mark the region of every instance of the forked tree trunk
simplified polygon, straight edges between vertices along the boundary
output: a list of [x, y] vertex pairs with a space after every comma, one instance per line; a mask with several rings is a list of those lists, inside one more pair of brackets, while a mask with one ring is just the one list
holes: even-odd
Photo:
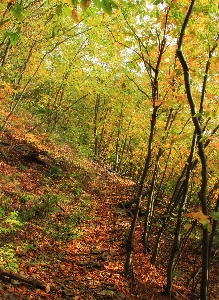
[[145, 247], [145, 252], [147, 252], [148, 246], [149, 235], [150, 235], [152, 225], [152, 221], [154, 213], [154, 192], [157, 178], [159, 170], [159, 160], [163, 152], [161, 148], [159, 150], [156, 158], [154, 171], [149, 194], [147, 205], [147, 209], [146, 214], [144, 225], [143, 241], [144, 249]]
[[[169, 10], [166, 15], [165, 26], [163, 36], [161, 41], [159, 41], [159, 52], [155, 68], [152, 67], [142, 55], [141, 56], [148, 72], [150, 74], [152, 94], [153, 108], [151, 119], [150, 134], [148, 144], [148, 150], [144, 168], [140, 183], [140, 185], [137, 197], [137, 202], [135, 208], [134, 215], [130, 229], [129, 236], [127, 242], [127, 253], [125, 265], [124, 270], [126, 276], [129, 272], [132, 264], [133, 244], [134, 234], [140, 207], [143, 190], [145, 181], [147, 177], [150, 164], [153, 150], [153, 141], [155, 132], [157, 116], [157, 112], [161, 104], [156, 104], [159, 99], [158, 86], [159, 71], [162, 58], [165, 50], [166, 44], [166, 38], [167, 24], [169, 12]], [[154, 76], [152, 76], [152, 71], [153, 69]]]
[[134, 216], [132, 221], [126, 246], [127, 252], [126, 259], [124, 267], [124, 273], [126, 276], [129, 272], [132, 264], [133, 244], [134, 234], [136, 226], [138, 216], [141, 202], [144, 185], [145, 181], [147, 177], [150, 163], [152, 154], [152, 146], [154, 135], [158, 106], [154, 106], [154, 109], [152, 114], [150, 134], [148, 146], [148, 153], [145, 162], [145, 164], [139, 187], [134, 213]]
[[[155, 161], [155, 165], [151, 184], [149, 194], [146, 215], [144, 224], [143, 241], [143, 242], [145, 250], [146, 252], [148, 248], [148, 241], [150, 236], [151, 228], [152, 230], [153, 216], [154, 214], [156, 201], [155, 200], [155, 190], [159, 171], [160, 167], [159, 162], [161, 157], [164, 152], [164, 151], [161, 146], [158, 150]], [[173, 109], [170, 109], [168, 117], [166, 123], [165, 128], [165, 132], [167, 132], [171, 127], [175, 118], [176, 114], [173, 114]], [[168, 132], [167, 135], [162, 139], [163, 143], [168, 137]]]
[[151, 264], [154, 265], [155, 265], [156, 261], [159, 251], [161, 238], [166, 227], [168, 223], [168, 217], [166, 217], [167, 215], [170, 216], [176, 207], [178, 202], [179, 196], [180, 195], [183, 183], [182, 181], [186, 170], [187, 168], [187, 164], [186, 164], [175, 186], [175, 188], [172, 197], [165, 213], [164, 214], [162, 224], [158, 233], [156, 242], [153, 253], [151, 259]]

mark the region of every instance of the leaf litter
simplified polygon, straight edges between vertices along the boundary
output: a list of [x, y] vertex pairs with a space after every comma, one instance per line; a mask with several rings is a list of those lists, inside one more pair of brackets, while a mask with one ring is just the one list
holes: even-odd
[[[32, 151], [32, 147], [28, 147], [25, 141], [12, 135], [3, 137], [10, 140], [10, 147], [6, 146], [3, 150], [7, 157], [7, 161], [0, 161], [0, 168], [1, 176], [0, 180], [1, 198], [3, 206], [10, 211], [18, 210], [25, 221], [23, 227], [14, 234], [2, 235], [2, 244], [9, 242], [14, 245], [19, 266], [17, 272], [18, 278], [14, 279], [0, 274], [0, 299], [73, 299], [77, 300], [96, 299], [115, 299], [120, 300], [151, 299], [169, 299], [162, 294], [165, 281], [165, 271], [161, 266], [157, 269], [151, 266], [149, 255], [145, 255], [141, 242], [142, 231], [141, 224], [137, 226], [135, 237], [135, 246], [133, 258], [133, 269], [130, 275], [125, 278], [123, 271], [126, 253], [125, 242], [131, 219], [125, 210], [119, 209], [119, 203], [128, 201], [136, 195], [136, 184], [130, 180], [122, 178], [97, 161], [80, 159], [73, 148], [67, 145], [47, 145], [49, 154], [42, 157], [40, 161], [26, 159], [23, 152]], [[189, 299], [185, 288], [178, 286], [173, 286], [182, 293], [172, 295], [176, 299]], [[29, 278], [31, 282], [23, 282], [21, 278]], [[40, 288], [36, 282], [41, 282], [44, 288]], [[39, 163], [42, 159], [45, 163]]]

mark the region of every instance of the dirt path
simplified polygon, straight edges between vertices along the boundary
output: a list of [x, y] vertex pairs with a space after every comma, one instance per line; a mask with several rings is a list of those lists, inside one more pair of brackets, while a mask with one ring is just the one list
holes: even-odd
[[[44, 290], [40, 288], [12, 278], [2, 277], [0, 283], [0, 299], [40, 300], [44, 299], [59, 300], [64, 299], [85, 300], [90, 299], [97, 300], [114, 299], [118, 300], [153, 299], [168, 299], [161, 294], [164, 280], [150, 265], [148, 256], [144, 255], [141, 246], [141, 231], [139, 225], [136, 230], [136, 237], [133, 271], [128, 277], [124, 277], [123, 272], [126, 251], [125, 243], [131, 219], [125, 210], [118, 207], [118, 203], [127, 201], [136, 195], [135, 184], [128, 180], [123, 179], [96, 162], [92, 161], [74, 164], [75, 158], [68, 147], [57, 150], [63, 160], [62, 175], [45, 181], [45, 174], [51, 174], [51, 170], [58, 172], [56, 168], [51, 166], [51, 161], [46, 161], [43, 165], [37, 161], [27, 161], [23, 158], [20, 145], [19, 152], [8, 153], [9, 161], [1, 163], [0, 167], [3, 177], [1, 188], [10, 203], [12, 209], [21, 209], [21, 195], [38, 196], [35, 201], [43, 195], [44, 199], [50, 200], [49, 196], [45, 198], [51, 191], [61, 197], [63, 192], [62, 187], [68, 190], [67, 199], [63, 202], [50, 205], [58, 206], [59, 211], [41, 216], [32, 216], [32, 221], [27, 222], [24, 228], [16, 233], [12, 240], [13, 245], [17, 245], [16, 254], [19, 259], [19, 276], [39, 281], [45, 286]], [[65, 223], [73, 223], [72, 215], [77, 209], [77, 218], [81, 217], [80, 212], [86, 211], [86, 218], [82, 213], [80, 223], [75, 229], [77, 238], [73, 239], [74, 231], [69, 238], [65, 236], [65, 240], [53, 238], [53, 234], [65, 234]], [[83, 183], [83, 189], [79, 188], [75, 190], [78, 196], [73, 195], [69, 188], [77, 175], [81, 174], [78, 182]], [[64, 157], [68, 157], [68, 164], [65, 163]], [[53, 226], [52, 232], [49, 227], [50, 222]], [[69, 178], [63, 171], [68, 170]], [[57, 226], [57, 232], [54, 233], [54, 226]], [[10, 180], [6, 182], [7, 176]], [[9, 239], [8, 235], [5, 240]]]
[[[135, 192], [135, 186], [132, 182], [122, 179], [115, 174], [92, 162], [92, 168], [96, 173], [96, 181], [86, 187], [86, 193], [92, 194], [93, 210], [91, 213], [93, 219], [85, 222], [81, 227], [83, 234], [81, 238], [70, 242], [65, 251], [65, 256], [62, 263], [59, 266], [59, 274], [62, 273], [62, 284], [58, 281], [55, 283], [61, 287], [62, 296], [53, 299], [69, 299], [116, 299], [120, 300], [148, 299], [168, 299], [162, 293], [163, 280], [150, 265], [149, 260], [146, 256], [142, 254], [142, 249], [136, 248], [134, 259], [134, 274], [130, 274], [127, 279], [123, 274], [123, 269], [125, 258], [125, 243], [126, 237], [130, 224], [130, 219], [125, 210], [119, 208], [118, 203], [127, 201]], [[136, 239], [140, 238], [137, 230]], [[94, 194], [94, 190], [99, 192]]]

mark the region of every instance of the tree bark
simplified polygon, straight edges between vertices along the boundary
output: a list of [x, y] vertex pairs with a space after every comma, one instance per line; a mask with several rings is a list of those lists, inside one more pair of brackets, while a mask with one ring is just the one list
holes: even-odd
[[196, 134], [194, 134], [191, 148], [190, 155], [188, 159], [188, 165], [187, 169], [186, 176], [183, 186], [183, 192], [181, 201], [180, 206], [178, 212], [177, 223], [175, 231], [175, 235], [172, 247], [168, 265], [167, 270], [167, 285], [165, 291], [166, 296], [171, 296], [172, 285], [173, 273], [173, 267], [176, 255], [179, 249], [180, 243], [180, 236], [182, 221], [182, 217], [185, 205], [187, 199], [187, 195], [189, 186], [189, 182], [193, 165], [192, 163], [195, 152], [196, 141], [197, 137]]
[[[197, 111], [196, 110], [195, 103], [192, 95], [190, 79], [190, 75], [189, 68], [182, 51], [182, 47], [185, 31], [192, 13], [193, 8], [196, 0], [192, 0], [183, 24], [181, 31], [179, 40], [178, 45], [177, 55], [182, 66], [184, 74], [184, 78], [185, 86], [187, 97], [190, 107], [191, 115], [192, 119], [196, 132], [198, 140], [199, 157], [201, 161], [202, 170], [201, 175], [201, 186], [200, 190], [198, 194], [202, 208], [202, 212], [204, 215], [208, 215], [207, 202], [206, 191], [207, 193], [208, 173], [208, 168], [203, 141], [203, 134], [199, 119], [196, 115]], [[207, 300], [208, 289], [209, 271], [209, 247], [208, 232], [208, 228], [203, 226], [202, 251], [202, 272], [200, 290], [200, 300]], [[199, 106], [202, 107], [203, 103]]]
[[99, 149], [98, 141], [99, 143], [98, 138], [97, 126], [98, 120], [98, 115], [100, 103], [100, 96], [99, 92], [96, 96], [96, 99], [94, 113], [94, 154], [97, 159], [99, 154], [98, 147]]

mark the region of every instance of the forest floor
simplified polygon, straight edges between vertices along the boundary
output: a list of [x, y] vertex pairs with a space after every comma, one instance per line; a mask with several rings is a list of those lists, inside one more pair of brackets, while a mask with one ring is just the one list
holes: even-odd
[[[6, 263], [2, 265], [4, 271], [0, 271], [0, 299], [20, 299], [24, 300], [35, 299], [39, 300], [46, 299], [72, 299], [76, 300], [99, 299], [133, 300], [138, 299], [160, 300], [169, 298], [163, 295], [163, 287], [165, 283], [164, 270], [151, 267], [149, 255], [144, 254], [141, 242], [142, 232], [139, 224], [136, 228], [132, 275], [125, 277], [123, 273], [126, 254], [125, 244], [131, 220], [126, 210], [120, 208], [119, 204], [131, 199], [136, 196], [136, 184], [130, 180], [122, 178], [96, 161], [81, 159], [69, 145], [47, 143], [46, 150], [42, 148], [46, 137], [36, 138], [32, 135], [23, 136], [13, 135], [8, 132], [2, 138], [2, 150], [0, 164], [0, 175], [1, 204], [6, 215], [1, 217], [3, 221], [10, 212], [19, 211], [20, 227], [5, 233], [1, 233], [1, 247], [13, 249], [5, 257]], [[173, 299], [189, 299], [186, 290], [182, 287], [174, 286]], [[14, 266], [13, 273], [8, 271]]]

